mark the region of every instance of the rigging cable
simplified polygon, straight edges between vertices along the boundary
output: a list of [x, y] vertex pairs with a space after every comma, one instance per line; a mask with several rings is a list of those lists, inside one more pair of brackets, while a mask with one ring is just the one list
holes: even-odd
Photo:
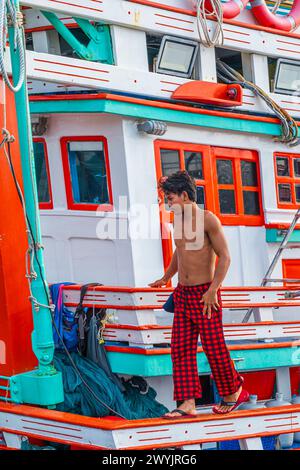
[[245, 79], [243, 75], [219, 59], [217, 59], [217, 75], [223, 82], [229, 84], [233, 83], [241, 85], [242, 87], [250, 90], [264, 100], [266, 104], [280, 120], [282, 133], [281, 137], [274, 137], [274, 141], [278, 141], [286, 144], [291, 147], [299, 144], [300, 140], [298, 136], [298, 127], [296, 122], [290, 114], [273, 100], [268, 94], [257, 85]]

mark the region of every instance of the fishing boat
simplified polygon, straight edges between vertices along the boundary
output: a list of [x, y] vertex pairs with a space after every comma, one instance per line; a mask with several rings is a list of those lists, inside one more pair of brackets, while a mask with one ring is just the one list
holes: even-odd
[[[300, 0], [276, 2], [261, 0], [37, 0], [4, 0], [1, 7], [0, 30], [0, 119], [1, 123], [0, 220], [0, 449], [68, 449], [107, 450], [176, 449], [193, 450], [300, 449], [300, 135]], [[167, 421], [159, 416], [130, 419], [114, 407], [116, 396], [107, 390], [111, 406], [91, 388], [81, 367], [83, 358], [79, 351], [67, 352], [66, 337], [88, 312], [105, 314], [97, 331], [98, 347], [109, 370], [112, 390], [121, 395], [120, 385], [135, 393], [136, 404], [145, 397], [164, 409], [175, 409], [170, 349], [172, 315], [162, 308], [177, 282], [176, 277], [164, 288], [152, 288], [147, 285], [165, 272], [174, 252], [172, 216], [158, 190], [158, 179], [184, 168], [196, 180], [198, 205], [216, 214], [223, 225], [232, 259], [222, 290], [224, 332], [232, 360], [244, 378], [245, 386], [252, 396], [247, 406], [225, 415], [212, 414], [212, 405], [220, 399], [200, 340], [197, 355], [199, 377], [204, 395], [197, 402], [198, 417]], [[71, 397], [62, 361], [55, 360], [58, 343], [69, 361], [69, 376], [80, 382], [80, 393], [104, 409], [102, 416], [61, 406]], [[97, 364], [85, 359], [93, 372]], [[108, 379], [100, 365], [103, 381]]]

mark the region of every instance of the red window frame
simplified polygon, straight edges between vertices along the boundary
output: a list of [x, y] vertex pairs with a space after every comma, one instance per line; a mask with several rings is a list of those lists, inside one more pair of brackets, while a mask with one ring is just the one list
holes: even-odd
[[[300, 184], [300, 177], [295, 177], [294, 174], [293, 158], [300, 158], [300, 154], [296, 154], [283, 152], [275, 152], [274, 155], [274, 167], [275, 181], [277, 204], [277, 208], [288, 209], [297, 209], [300, 207], [300, 203], [296, 202], [295, 188], [295, 184]], [[292, 202], [283, 202], [279, 200], [278, 184], [290, 184], [292, 187]], [[281, 157], [288, 158], [289, 167], [291, 176], [277, 176], [277, 166], [276, 161], [277, 157]]]
[[[199, 144], [192, 144], [184, 142], [161, 140], [156, 140], [154, 144], [155, 160], [157, 180], [162, 176], [162, 171], [160, 150], [162, 149], [179, 151], [179, 156], [180, 168], [184, 169], [184, 151], [196, 151], [202, 153], [203, 157], [203, 167], [204, 181], [201, 180], [201, 184], [205, 189], [205, 195], [206, 209], [211, 211], [216, 214], [224, 225], [264, 225], [264, 220], [262, 207], [261, 190], [260, 170], [258, 153], [252, 150], [232, 149]], [[237, 161], [244, 160], [255, 161], [257, 166], [257, 187], [254, 188], [259, 194], [260, 215], [256, 216], [238, 214], [234, 215], [225, 215], [220, 213], [219, 203], [217, 173], [216, 164], [216, 159], [220, 156], [233, 159], [233, 164], [234, 170], [237, 174], [236, 181], [236, 185], [240, 184], [240, 190], [238, 195], [236, 195], [238, 208], [243, 208], [243, 204], [242, 183], [240, 170]], [[165, 210], [164, 199], [159, 193], [160, 209], [160, 218], [162, 237], [162, 247], [164, 268], [167, 269], [172, 258], [173, 252], [173, 246], [171, 232], [168, 225], [173, 219], [172, 214]], [[250, 190], [252, 187], [245, 187]], [[200, 179], [195, 182], [200, 183]]]
[[46, 167], [46, 171], [48, 184], [48, 188], [50, 200], [47, 202], [39, 202], [39, 208], [43, 210], [46, 209], [53, 209], [53, 203], [52, 188], [51, 183], [50, 172], [48, 154], [46, 141], [44, 138], [38, 137], [34, 137], [32, 142], [42, 143], [44, 148], [45, 161]]
[[[262, 205], [259, 160], [257, 151], [242, 149], [236, 149], [198, 144], [191, 144], [183, 142], [166, 141], [158, 140], [155, 143], [155, 155], [157, 178], [159, 179], [162, 175], [162, 171], [160, 153], [160, 149], [175, 150], [179, 152], [180, 169], [184, 169], [184, 151], [191, 151], [200, 152], [203, 156], [203, 168], [204, 180], [195, 180], [197, 185], [204, 186], [205, 193], [206, 209], [215, 213], [224, 225], [238, 225], [257, 226], [264, 225], [264, 221]], [[218, 184], [217, 173], [217, 159], [230, 159], [233, 163], [233, 171], [234, 183], [231, 187], [235, 189], [236, 207], [237, 214], [222, 214], [220, 211], [218, 189], [222, 189], [223, 185]], [[257, 187], [247, 186], [243, 186], [240, 168], [240, 164], [241, 160], [251, 161], [256, 163], [257, 173]], [[259, 215], [250, 215], [244, 214], [243, 190], [258, 192], [260, 213]], [[232, 189], [227, 185], [223, 186], [227, 188]]]
[[[111, 179], [109, 160], [108, 146], [107, 139], [103, 136], [65, 136], [60, 139], [63, 165], [64, 176], [67, 200], [68, 209], [72, 210], [91, 211], [95, 211], [99, 210], [107, 212], [113, 211], [113, 203]], [[69, 158], [67, 144], [70, 142], [75, 142], [77, 141], [84, 142], [97, 141], [103, 143], [104, 155], [107, 179], [109, 202], [110, 203], [106, 204], [78, 203], [74, 202], [73, 195], [71, 175], [69, 162]]]
[[[260, 226], [264, 225], [264, 220], [261, 193], [261, 185], [259, 159], [257, 151], [244, 149], [217, 147], [210, 147], [211, 153], [212, 170], [213, 174], [212, 188], [214, 193], [214, 197], [216, 212], [216, 214], [224, 225], [235, 225], [256, 226]], [[222, 214], [220, 211], [218, 189], [234, 189], [235, 193], [236, 214]], [[223, 185], [218, 183], [217, 170], [217, 159], [224, 159], [232, 161], [233, 175], [233, 185]], [[242, 160], [256, 163], [257, 182], [257, 186], [243, 186], [242, 182], [241, 165]], [[244, 213], [243, 190], [250, 191], [258, 193], [258, 196], [260, 215], [249, 215]]]

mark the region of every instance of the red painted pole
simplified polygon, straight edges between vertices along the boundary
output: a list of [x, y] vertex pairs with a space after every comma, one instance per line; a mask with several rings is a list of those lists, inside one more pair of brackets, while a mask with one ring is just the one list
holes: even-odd
[[[37, 365], [37, 360], [32, 352], [31, 333], [33, 329], [31, 307], [28, 284], [26, 277], [25, 257], [28, 246], [23, 210], [17, 194], [13, 178], [2, 147], [0, 153], [0, 279], [0, 376], [10, 376], [31, 370]], [[7, 130], [17, 139], [11, 145], [12, 160], [18, 180], [22, 187], [21, 165], [16, 116], [15, 112], [14, 95], [6, 88], [6, 124], [4, 120], [4, 90], [2, 80], [0, 76], [0, 130], [6, 125]], [[6, 386], [7, 382], [0, 379], [0, 386]], [[5, 391], [1, 389], [0, 394], [5, 396]]]

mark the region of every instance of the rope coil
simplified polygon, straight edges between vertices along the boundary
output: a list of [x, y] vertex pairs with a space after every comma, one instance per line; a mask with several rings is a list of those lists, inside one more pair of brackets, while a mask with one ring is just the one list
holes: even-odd
[[[221, 0], [211, 0], [210, 3], [211, 9], [210, 11], [205, 8], [206, 0], [195, 0], [196, 5], [197, 19], [197, 26], [200, 40], [203, 45], [207, 47], [212, 47], [217, 45], [221, 46], [224, 42], [223, 21], [223, 8]], [[216, 19], [215, 25], [210, 27], [215, 29], [214, 30], [211, 37], [208, 22], [212, 17]]]
[[[23, 39], [23, 14], [17, 10], [12, 0], [1, 0], [0, 3], [0, 72], [2, 75], [5, 83], [12, 92], [17, 93], [23, 86], [25, 79], [25, 49]], [[20, 66], [18, 83], [14, 86], [11, 82], [7, 73], [5, 63], [5, 58], [6, 40], [9, 26], [14, 28], [14, 51], [18, 51], [20, 63]]]

